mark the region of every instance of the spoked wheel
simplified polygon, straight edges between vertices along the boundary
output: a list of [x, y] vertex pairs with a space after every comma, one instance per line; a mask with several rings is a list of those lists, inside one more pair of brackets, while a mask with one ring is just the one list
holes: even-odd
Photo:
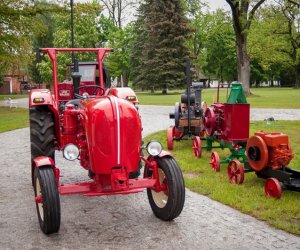
[[174, 127], [172, 126], [168, 128], [167, 133], [167, 146], [168, 150], [173, 150], [174, 144], [173, 138], [174, 136]]
[[265, 184], [264, 189], [266, 196], [272, 197], [278, 199], [280, 198], [282, 193], [282, 189], [279, 181], [275, 178], [268, 178]]
[[53, 114], [51, 111], [44, 107], [37, 106], [37, 107], [30, 108], [30, 129], [31, 151], [31, 155], [32, 165], [31, 169], [32, 185], [33, 185], [34, 172], [34, 168], [33, 159], [39, 156], [46, 156], [50, 157], [54, 160], [55, 147], [54, 144], [55, 137], [54, 126], [55, 126]]
[[230, 183], [235, 184], [242, 184], [244, 180], [244, 169], [241, 163], [237, 160], [231, 160], [228, 165], [227, 172], [228, 178]]
[[181, 132], [178, 128], [174, 127], [174, 132], [173, 133], [175, 134], [173, 134], [176, 139], [181, 139], [183, 136], [184, 135], [183, 132]]
[[194, 156], [197, 158], [201, 158], [202, 154], [202, 145], [201, 140], [199, 136], [195, 136], [193, 142], [193, 146], [192, 148], [194, 152]]
[[220, 161], [219, 154], [217, 152], [213, 151], [211, 155], [211, 159], [210, 163], [213, 170], [217, 172], [221, 171], [220, 170]]
[[49, 234], [54, 233], [59, 231], [60, 225], [60, 201], [54, 173], [51, 167], [44, 167], [40, 168], [35, 168], [34, 175], [34, 185], [35, 199], [38, 218], [40, 226], [42, 230], [45, 234]]
[[[147, 188], [147, 194], [150, 205], [156, 217], [160, 218], [161, 220], [168, 221], [172, 220], [180, 215], [184, 205], [185, 199], [185, 189], [184, 180], [180, 169], [177, 163], [174, 158], [169, 156], [161, 158], [156, 158], [155, 160], [157, 163], [158, 167], [159, 183], [161, 187], [161, 191], [157, 192], [153, 189]], [[148, 177], [152, 176], [152, 171], [146, 168], [146, 176]]]

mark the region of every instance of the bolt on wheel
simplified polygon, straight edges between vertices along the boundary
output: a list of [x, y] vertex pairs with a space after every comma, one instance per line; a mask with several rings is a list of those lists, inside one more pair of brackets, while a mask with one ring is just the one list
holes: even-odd
[[211, 155], [211, 161], [209, 163], [214, 171], [219, 172], [220, 170], [220, 161], [219, 154], [217, 152], [213, 151]]
[[244, 180], [244, 169], [241, 163], [237, 160], [231, 160], [228, 165], [227, 172], [228, 178], [230, 183], [235, 184], [242, 184]]

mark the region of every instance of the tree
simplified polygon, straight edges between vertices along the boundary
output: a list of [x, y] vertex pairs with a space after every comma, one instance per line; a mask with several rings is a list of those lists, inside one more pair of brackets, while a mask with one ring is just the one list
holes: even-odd
[[40, 19], [35, 17], [40, 14], [43, 14], [47, 12], [54, 12], [60, 9], [57, 5], [52, 4], [44, 5], [35, 4], [31, 1], [23, 0], [2, 0], [0, 3], [0, 75], [4, 75], [8, 70], [12, 73], [16, 72], [20, 74], [27, 72], [27, 66], [33, 59], [31, 48], [31, 42], [30, 42], [33, 31], [38, 30], [41, 26]]
[[115, 27], [110, 31], [108, 39], [109, 41], [108, 43], [110, 47], [113, 47], [114, 49], [113, 53], [110, 53], [107, 58], [107, 66], [113, 77], [121, 77], [120, 81], [123, 86], [128, 86], [128, 81], [130, 76], [130, 72], [129, 59], [133, 45], [134, 29], [134, 25], [128, 25], [123, 29]]
[[[102, 33], [99, 33], [99, 30], [105, 31], [107, 27], [107, 22], [102, 26], [100, 22], [107, 19], [100, 15], [101, 11], [101, 6], [95, 2], [90, 3], [79, 3], [74, 6], [74, 27], [75, 47], [83, 47], [87, 48], [100, 47], [108, 40], [107, 36]], [[53, 36], [53, 47], [71, 47], [70, 17], [69, 15], [58, 13], [52, 18], [55, 20], [55, 30]], [[65, 53], [59, 53], [57, 58], [58, 62], [58, 74], [59, 80], [63, 80], [65, 76], [66, 65], [71, 63], [71, 54]], [[47, 56], [43, 61], [37, 65], [43, 78], [43, 79], [50, 83], [52, 80], [51, 64]], [[76, 53], [76, 60], [94, 60], [94, 54], [92, 53]]]
[[300, 88], [300, 1], [294, 0], [296, 1], [290, 0], [280, 0], [279, 3], [281, 7], [282, 13], [283, 13], [287, 23], [286, 31], [285, 31], [288, 37], [288, 39], [292, 47], [292, 49], [290, 55], [292, 59], [294, 64], [295, 78], [295, 88]]
[[232, 27], [230, 18], [223, 10], [218, 10], [211, 14], [205, 14], [210, 17], [207, 25], [209, 28], [208, 32], [205, 35], [206, 39], [205, 48], [201, 54], [202, 62], [202, 68], [205, 74], [211, 77], [217, 78], [222, 82], [227, 81], [231, 81], [236, 80], [236, 60], [235, 39], [235, 35]]
[[189, 30], [188, 26], [188, 22], [184, 15], [181, 1], [177, 0], [146, 0], [141, 9], [143, 11], [140, 16], [143, 16], [143, 29], [145, 33], [144, 41], [142, 48], [141, 62], [143, 67], [139, 73], [140, 84], [143, 86], [147, 86], [148, 89], [163, 89], [163, 93], [166, 94], [168, 88], [180, 87], [184, 86], [184, 67], [185, 61], [189, 54], [188, 49], [185, 43], [188, 37]]
[[247, 50], [247, 41], [248, 35], [251, 25], [251, 23], [254, 17], [255, 13], [258, 9], [266, 0], [225, 0], [229, 5], [231, 9], [233, 21], [233, 25], [235, 33], [236, 39], [237, 61], [237, 65], [238, 81], [242, 82], [244, 91], [248, 95], [250, 95], [250, 62]]
[[113, 20], [115, 26], [122, 28], [124, 20], [125, 13], [129, 11], [129, 9], [135, 8], [137, 1], [135, 0], [100, 0], [101, 3], [103, 3], [104, 7], [107, 9], [110, 19]]

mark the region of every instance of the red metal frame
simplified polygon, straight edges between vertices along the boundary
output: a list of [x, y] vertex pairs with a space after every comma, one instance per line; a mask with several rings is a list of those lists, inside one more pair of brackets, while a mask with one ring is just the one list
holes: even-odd
[[[54, 99], [58, 100], [58, 90], [57, 69], [57, 65], [56, 56], [58, 52], [93, 52], [97, 53], [97, 57], [99, 72], [100, 83], [100, 87], [104, 87], [103, 75], [102, 70], [102, 61], [106, 53], [112, 51], [112, 49], [108, 48], [42, 48], [41, 51], [48, 54], [51, 60], [52, 64], [53, 75], [54, 95]], [[58, 101], [56, 101], [55, 106], [55, 107], [58, 111], [59, 108], [58, 103]]]

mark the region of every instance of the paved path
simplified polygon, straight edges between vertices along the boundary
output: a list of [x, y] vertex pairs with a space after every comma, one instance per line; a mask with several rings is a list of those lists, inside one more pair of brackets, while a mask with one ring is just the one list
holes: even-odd
[[[300, 249], [300, 237], [295, 236], [273, 228], [264, 223], [210, 199], [187, 190], [185, 207], [181, 215], [172, 222], [162, 222], [152, 214], [145, 192], [126, 196], [94, 197], [89, 198], [77, 195], [69, 196], [61, 196], [62, 223], [59, 233], [46, 237], [39, 229], [30, 178], [30, 160], [29, 129], [26, 128], [0, 134], [0, 181], [0, 249], [163, 249], [289, 249], [293, 250]], [[152, 106], [142, 106], [140, 110], [143, 118], [144, 129], [144, 135], [168, 126], [165, 118], [167, 107], [157, 108], [154, 112]], [[86, 172], [75, 163], [63, 160], [60, 152], [56, 156], [58, 165], [61, 169], [63, 183], [67, 183], [88, 180]]]

